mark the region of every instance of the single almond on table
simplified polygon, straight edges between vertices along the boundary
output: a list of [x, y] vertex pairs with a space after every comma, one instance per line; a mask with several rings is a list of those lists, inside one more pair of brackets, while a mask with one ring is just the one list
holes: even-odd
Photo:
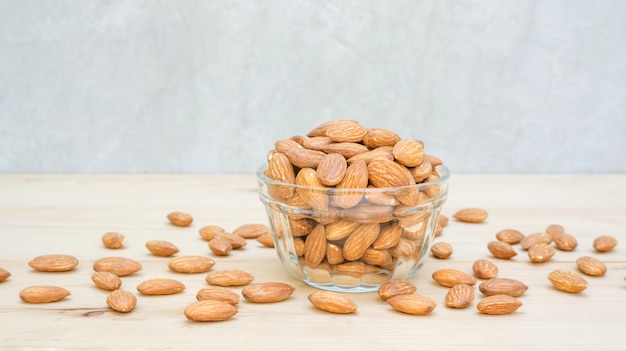
[[78, 260], [74, 257], [70, 255], [53, 254], [49, 255], [44, 255], [36, 257], [28, 263], [30, 267], [39, 271], [46, 272], [62, 272], [69, 271], [75, 268], [78, 264]]
[[446, 227], [449, 222], [449, 218], [446, 216], [442, 214], [440, 214], [438, 218], [438, 219], [437, 223], [442, 227]]
[[210, 250], [216, 255], [221, 256], [226, 256], [230, 254], [233, 249], [233, 247], [230, 241], [220, 235], [221, 236], [217, 236], [210, 240], [208, 245]]
[[522, 306], [522, 302], [516, 298], [508, 295], [493, 295], [480, 300], [476, 307], [479, 312], [484, 314], [495, 315], [509, 314], [515, 312], [518, 308]]
[[42, 285], [36, 286], [31, 286], [24, 289], [20, 291], [19, 295], [21, 300], [28, 303], [46, 303], [59, 301], [65, 298], [71, 294], [67, 289], [60, 287], [56, 286]]
[[202, 300], [189, 304], [184, 310], [184, 315], [190, 320], [200, 322], [204, 322], [223, 321], [231, 318], [239, 311], [236, 307], [229, 303], [221, 301], [211, 300]]
[[498, 273], [498, 267], [492, 262], [486, 259], [478, 259], [473, 263], [472, 268], [475, 276], [480, 279], [488, 279], [495, 278]]
[[256, 238], [256, 241], [267, 247], [274, 248], [275, 246], [272, 234], [270, 233], [266, 233]]
[[201, 238], [207, 241], [208, 241], [212, 240], [215, 236], [226, 232], [225, 229], [219, 226], [215, 225], [208, 225], [201, 227], [199, 230], [199, 234]]
[[405, 294], [401, 295], [397, 295], [386, 300], [389, 305], [394, 309], [400, 312], [408, 314], [417, 315], [426, 315], [431, 313], [436, 307], [436, 302], [432, 299], [428, 297], [419, 295], [411, 294]]
[[479, 208], [464, 208], [454, 213], [453, 218], [459, 221], [469, 223], [480, 223], [484, 221], [488, 217], [488, 213], [486, 210]]
[[466, 308], [471, 304], [475, 297], [475, 292], [473, 287], [469, 285], [465, 284], [458, 284], [449, 289], [445, 297], [445, 303], [448, 307], [461, 309]]
[[244, 247], [247, 245], [247, 241], [242, 237], [238, 235], [231, 233], [225, 232], [220, 234], [219, 233], [218, 237], [226, 240], [231, 244], [233, 250], [236, 250]]
[[554, 237], [556, 234], [565, 233], [565, 230], [563, 226], [556, 224], [551, 224], [546, 228], [545, 232], [554, 238]]
[[455, 269], [442, 269], [435, 271], [432, 275], [433, 280], [434, 280], [441, 285], [447, 287], [452, 287], [458, 284], [466, 284], [472, 286], [476, 284], [476, 281], [473, 277], [466, 273]]
[[573, 235], [566, 233], [556, 233], [550, 236], [554, 239], [553, 240], [555, 245], [559, 250], [566, 251], [572, 251], [576, 248], [578, 244], [577, 239]]
[[526, 235], [520, 242], [521, 247], [526, 250], [530, 249], [533, 246], [539, 243], [542, 243], [549, 244], [552, 242], [552, 238], [549, 234], [545, 233], [535, 233], [527, 235]]
[[192, 222], [193, 218], [190, 214], [182, 212], [176, 211], [168, 214], [167, 217], [168, 219], [173, 225], [181, 227], [185, 227], [189, 226]]
[[378, 295], [382, 298], [386, 300], [397, 295], [410, 294], [414, 293], [418, 289], [414, 284], [404, 280], [394, 280], [383, 283], [378, 290]]
[[546, 262], [551, 259], [555, 255], [555, 251], [554, 247], [546, 243], [541, 242], [536, 244], [528, 249], [528, 256], [531, 262], [535, 263], [539, 263]]
[[108, 232], [104, 234], [103, 235], [101, 239], [103, 244], [106, 248], [113, 249], [117, 249], [122, 248], [125, 242], [125, 237], [123, 234], [116, 232]]
[[137, 286], [137, 290], [141, 293], [145, 295], [167, 295], [179, 293], [185, 289], [185, 285], [179, 281], [174, 279], [166, 278], [154, 278], [142, 282]]
[[524, 238], [524, 234], [518, 230], [514, 229], [503, 229], [496, 233], [496, 236], [497, 240], [513, 245], [514, 244], [518, 244]]
[[520, 281], [514, 279], [506, 278], [493, 278], [483, 282], [479, 285], [479, 289], [483, 294], [487, 296], [500, 295], [508, 295], [514, 297], [518, 297], [524, 294], [529, 287]]
[[509, 259], [517, 255], [517, 253], [513, 247], [509, 244], [505, 242], [499, 241], [492, 241], [487, 244], [488, 249], [494, 257], [501, 259]]
[[202, 256], [187, 255], [185, 256], [175, 257], [169, 260], [167, 264], [170, 269], [175, 272], [192, 274], [195, 273], [202, 273], [207, 271], [212, 268], [215, 264], [214, 260], [210, 258]]
[[595, 258], [588, 256], [584, 256], [576, 259], [576, 265], [580, 271], [587, 275], [594, 276], [603, 276], [606, 272], [607, 269], [605, 264], [601, 261]]
[[96, 286], [102, 289], [112, 291], [120, 288], [122, 282], [120, 278], [116, 275], [112, 273], [104, 271], [96, 272], [90, 277]]
[[608, 252], [612, 250], [617, 244], [617, 240], [612, 236], [605, 235], [597, 237], [594, 241], [593, 244], [594, 249], [599, 252]]
[[242, 295], [247, 301], [255, 303], [273, 303], [286, 300], [295, 291], [295, 287], [285, 283], [275, 282], [265, 282], [263, 283], [257, 283], [246, 286], [242, 290]]
[[2, 282], [8, 279], [11, 275], [11, 273], [5, 269], [4, 268], [0, 268], [0, 282]]
[[118, 312], [127, 313], [132, 311], [135, 307], [137, 303], [137, 299], [135, 295], [128, 291], [122, 290], [114, 290], [107, 296], [106, 301], [107, 305], [113, 310]]
[[245, 239], [255, 239], [263, 235], [270, 233], [269, 227], [264, 224], [251, 223], [242, 225], [235, 229], [232, 233], [241, 237]]
[[239, 304], [240, 300], [239, 295], [232, 291], [226, 288], [220, 287], [207, 287], [199, 290], [196, 295], [196, 299], [199, 301], [206, 300], [212, 300], [226, 302], [230, 304], [235, 305]]
[[317, 291], [308, 295], [308, 299], [312, 305], [321, 310], [332, 313], [343, 314], [353, 313], [357, 311], [358, 307], [351, 299], [346, 296], [339, 293], [328, 291]]
[[437, 242], [431, 247], [431, 251], [432, 255], [436, 258], [442, 259], [446, 259], [451, 256], [453, 252], [453, 248], [452, 247], [449, 243], [445, 242]]
[[168, 241], [162, 240], [151, 240], [146, 242], [145, 246], [153, 255], [158, 256], [166, 257], [171, 256], [179, 252], [178, 247], [172, 243]]
[[582, 291], [586, 289], [588, 285], [586, 280], [575, 273], [565, 270], [557, 269], [548, 274], [548, 278], [555, 288], [561, 291], [572, 293], [577, 293]]
[[121, 257], [105, 257], [95, 261], [93, 265], [93, 269], [97, 272], [104, 271], [110, 272], [120, 277], [126, 276], [134, 273], [142, 269], [142, 265], [138, 262], [132, 259]]
[[208, 284], [222, 286], [240, 286], [245, 285], [253, 281], [254, 279], [253, 275], [244, 271], [240, 270], [232, 269], [225, 269], [223, 270], [219, 270], [213, 271], [208, 273], [205, 279]]

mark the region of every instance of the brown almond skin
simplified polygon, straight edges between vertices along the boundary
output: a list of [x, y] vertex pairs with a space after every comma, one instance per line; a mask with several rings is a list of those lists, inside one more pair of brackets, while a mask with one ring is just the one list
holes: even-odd
[[432, 274], [432, 278], [441, 285], [447, 287], [452, 287], [458, 284], [466, 284], [472, 286], [476, 284], [476, 281], [473, 277], [466, 273], [458, 270], [452, 269], [441, 269], [436, 271]]
[[93, 267], [94, 271], [98, 272], [103, 271], [111, 272], [119, 277], [127, 276], [141, 270], [142, 266], [139, 262], [132, 259], [121, 257], [117, 257], [105, 257], [98, 260], [94, 262]]
[[214, 237], [218, 235], [226, 232], [225, 229], [219, 226], [215, 225], [208, 225], [201, 227], [199, 230], [199, 234], [201, 238], [207, 241], [211, 241]]
[[241, 237], [245, 239], [255, 239], [263, 235], [270, 233], [269, 227], [264, 224], [251, 223], [242, 225], [235, 229], [232, 233]]
[[270, 233], [266, 233], [256, 238], [256, 241], [262, 244], [263, 246], [271, 248], [274, 248], [275, 246], [272, 234]]
[[5, 269], [4, 268], [0, 268], [0, 282], [3, 282], [8, 279], [11, 275], [11, 273]]
[[576, 259], [576, 264], [579, 270], [585, 274], [591, 276], [603, 276], [606, 272], [607, 269], [605, 264], [601, 261], [595, 258], [588, 256], [584, 256]]
[[573, 235], [566, 233], [556, 233], [550, 236], [554, 239], [553, 240], [555, 245], [559, 250], [566, 251], [572, 251], [576, 248], [578, 244], [577, 239]]
[[529, 248], [527, 253], [529, 258], [531, 262], [536, 263], [541, 263], [549, 261], [553, 257], [555, 253], [555, 249], [552, 245], [545, 243], [541, 242]]
[[469, 285], [465, 284], [458, 284], [449, 289], [445, 297], [445, 303], [448, 307], [461, 309], [469, 307], [473, 301], [475, 297], [475, 292], [473, 287]]
[[594, 249], [599, 252], [608, 252], [614, 249], [614, 248], [617, 244], [617, 240], [614, 237], [606, 235], [605, 235], [597, 237], [594, 241], [593, 244]]
[[151, 240], [146, 242], [145, 246], [153, 255], [157, 256], [166, 257], [171, 256], [179, 252], [179, 249], [172, 243], [168, 241], [162, 240]]
[[220, 287], [207, 287], [199, 290], [196, 295], [196, 299], [199, 301], [206, 300], [212, 300], [226, 302], [233, 305], [236, 305], [240, 303], [240, 299], [239, 295], [232, 291], [226, 288]]
[[228, 320], [238, 313], [238, 309], [234, 306], [226, 302], [211, 300], [202, 300], [189, 304], [184, 310], [184, 315], [190, 320], [198, 322], [211, 322]]
[[186, 227], [191, 225], [193, 218], [190, 214], [184, 212], [176, 211], [168, 214], [167, 217], [170, 222], [171, 223], [176, 226], [182, 227]]
[[230, 254], [233, 249], [231, 242], [225, 238], [221, 236], [217, 236], [210, 240], [208, 245], [210, 250], [217, 256], [226, 256]]
[[402, 295], [398, 295], [390, 298], [386, 300], [389, 305], [394, 309], [400, 312], [413, 315], [427, 315], [431, 313], [436, 307], [436, 302], [432, 299], [428, 297], [419, 295], [409, 294]]
[[552, 242], [552, 238], [549, 234], [545, 233], [535, 233], [527, 235], [520, 241], [520, 243], [521, 247], [526, 250], [530, 249], [533, 246], [539, 243], [544, 243], [549, 244]]
[[483, 282], [479, 285], [479, 289], [485, 296], [502, 295], [508, 295], [514, 297], [518, 297], [524, 294], [528, 290], [528, 286], [520, 281], [514, 279], [506, 278], [493, 278]]
[[495, 278], [498, 273], [498, 267], [492, 262], [486, 259], [478, 259], [473, 263], [472, 268], [475, 276], [480, 279], [488, 279]]
[[434, 257], [440, 259], [445, 259], [449, 258], [452, 254], [453, 253], [453, 249], [451, 245], [449, 243], [445, 242], [436, 242], [431, 248], [431, 252]]
[[106, 248], [113, 249], [118, 249], [123, 247], [125, 242], [125, 237], [123, 234], [116, 232], [108, 232], [102, 235], [101, 241]]
[[326, 155], [320, 162], [317, 168], [317, 176], [321, 183], [327, 186], [334, 186], [338, 184], [342, 181], [347, 169], [347, 162], [345, 158], [341, 155], [336, 153], [332, 153]]
[[358, 306], [348, 297], [339, 293], [327, 291], [317, 291], [308, 295], [308, 299], [312, 305], [321, 310], [332, 313], [341, 314], [347, 314], [356, 312], [358, 310]]
[[265, 282], [263, 283], [258, 283], [247, 286], [242, 289], [242, 295], [247, 301], [255, 303], [273, 303], [286, 300], [295, 291], [295, 287], [285, 283], [275, 282]]
[[252, 274], [246, 272], [241, 270], [231, 269], [226, 269], [224, 270], [219, 270], [213, 271], [208, 273], [205, 279], [208, 284], [222, 286], [240, 286], [245, 285], [253, 281], [254, 278]]
[[517, 244], [524, 238], [524, 234], [521, 232], [515, 229], [503, 229], [496, 233], [496, 238], [500, 241], [505, 242], [512, 245]]
[[517, 255], [517, 253], [513, 247], [509, 244], [501, 241], [492, 241], [488, 243], [488, 249], [494, 257], [501, 259], [509, 259]]
[[95, 285], [100, 288], [106, 290], [113, 291], [120, 288], [122, 284], [121, 279], [116, 275], [112, 273], [104, 271], [96, 272], [92, 274], [91, 278]]
[[125, 313], [131, 312], [135, 308], [137, 303], [137, 299], [135, 295], [128, 291], [122, 290], [115, 290], [107, 296], [106, 301], [107, 305], [113, 310], [118, 312]]
[[564, 270], [558, 269], [549, 273], [548, 278], [555, 288], [561, 291], [572, 293], [578, 293], [586, 289], [588, 285], [585, 279], [584, 279], [575, 273]]
[[71, 295], [69, 291], [61, 287], [56, 286], [42, 285], [36, 286], [31, 286], [24, 289], [20, 291], [19, 295], [21, 300], [28, 303], [46, 303], [59, 301]]
[[480, 223], [484, 221], [488, 217], [488, 213], [486, 210], [479, 208], [465, 208], [456, 212], [453, 216], [456, 220], [467, 223]]
[[516, 298], [511, 296], [505, 295], [494, 295], [485, 298], [480, 301], [477, 305], [477, 309], [480, 313], [492, 315], [498, 315], [509, 314], [515, 312], [518, 308], [522, 306], [522, 302]]
[[415, 285], [407, 281], [403, 280], [395, 280], [386, 282], [381, 285], [378, 290], [378, 295], [382, 298], [386, 300], [392, 297], [399, 295], [406, 294], [410, 294], [414, 293], [417, 289]]
[[197, 256], [190, 255], [186, 256], [175, 257], [169, 260], [167, 264], [170, 269], [175, 272], [182, 273], [190, 274], [199, 273], [203, 273], [211, 269], [215, 265], [215, 261], [210, 258], [202, 256]]
[[378, 237], [380, 230], [380, 225], [377, 223], [366, 223], [357, 228], [346, 240], [343, 247], [343, 254], [345, 259], [349, 261], [354, 261], [360, 259], [363, 255], [368, 247], [373, 244]]
[[44, 255], [36, 257], [29, 262], [29, 266], [36, 270], [43, 272], [62, 272], [69, 271], [75, 268], [78, 264], [78, 260], [74, 257], [69, 255], [50, 254], [52, 255]]
[[150, 279], [142, 282], [137, 286], [137, 290], [141, 293], [145, 295], [167, 295], [174, 294], [182, 292], [185, 288], [184, 284], [176, 280], [167, 278], [157, 278], [153, 279]]

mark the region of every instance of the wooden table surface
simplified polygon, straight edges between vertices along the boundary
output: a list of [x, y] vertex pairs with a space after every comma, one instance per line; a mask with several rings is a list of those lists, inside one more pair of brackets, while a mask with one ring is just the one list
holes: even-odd
[[[250, 240], [245, 248], [225, 257], [214, 257], [197, 232], [202, 225], [214, 224], [229, 230], [246, 223], [266, 223], [266, 213], [258, 198], [253, 174], [239, 175], [0, 175], [0, 266], [13, 274], [0, 285], [0, 349], [106, 349], [333, 350], [436, 350], [625, 350], [626, 342], [626, 175], [452, 175], [448, 199], [442, 213], [449, 216], [462, 207], [480, 207], [489, 211], [488, 219], [479, 225], [451, 221], [437, 240], [450, 242], [455, 252], [447, 261], [429, 258], [419, 273], [409, 280], [418, 286], [418, 293], [435, 299], [438, 306], [429, 316], [412, 316], [393, 311], [375, 292], [347, 294], [360, 306], [357, 314], [337, 315], [316, 310], [306, 298], [314, 289], [289, 276], [273, 250]], [[280, 281], [297, 287], [290, 299], [276, 304], [254, 304], [241, 301], [238, 314], [226, 322], [192, 323], [183, 316], [184, 307], [195, 300], [196, 291], [207, 286], [204, 273], [187, 275], [171, 272], [166, 265], [168, 258], [152, 256], [145, 247], [145, 242], [154, 239], [168, 240], [180, 247], [180, 254], [210, 255], [217, 263], [213, 269], [238, 268], [254, 274], [255, 282]], [[447, 289], [433, 282], [431, 273], [442, 268], [454, 268], [471, 273], [472, 262], [479, 258], [490, 258], [499, 266], [499, 276], [522, 280], [530, 289], [520, 298], [524, 305], [511, 315], [490, 316], [477, 313], [476, 305], [481, 293], [468, 310], [448, 309], [443, 302]], [[549, 224], [558, 223], [578, 239], [578, 247], [572, 252], [558, 251], [549, 263], [531, 264], [525, 252], [516, 246], [519, 254], [509, 261], [492, 258], [486, 246], [500, 229], [515, 228], [526, 234], [543, 231]], [[137, 309], [126, 315], [108, 310], [105, 300], [108, 293], [95, 287], [90, 279], [93, 261], [104, 256], [125, 256], [142, 262], [142, 271], [124, 278], [122, 287], [138, 295]], [[604, 277], [587, 277], [589, 287], [579, 295], [556, 291], [546, 278], [549, 272], [557, 268], [576, 271], [575, 260], [586, 254], [604, 260], [609, 270]], [[67, 288], [73, 294], [61, 302], [28, 305], [19, 299], [19, 291], [29, 285], [53, 284]], [[80, 259], [76, 270], [62, 273], [39, 273], [27, 265], [36, 256], [53, 253], [70, 254]], [[140, 296], [135, 286], [147, 278], [176, 278], [186, 285], [185, 292], [167, 296]], [[118, 251], [104, 248], [100, 240], [103, 233], [116, 230], [126, 236], [126, 246]], [[612, 235], [620, 241], [613, 252], [595, 253], [591, 243], [598, 235]], [[172, 211], [184, 211], [194, 215], [194, 223], [186, 229], [169, 225], [165, 215]]]

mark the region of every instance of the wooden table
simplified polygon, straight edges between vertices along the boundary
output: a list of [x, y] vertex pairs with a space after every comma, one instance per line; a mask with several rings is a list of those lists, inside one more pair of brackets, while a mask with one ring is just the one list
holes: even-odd
[[[225, 257], [214, 257], [197, 232], [202, 225], [215, 224], [230, 230], [245, 223], [266, 223], [265, 211], [258, 199], [254, 175], [0, 175], [0, 265], [13, 275], [0, 285], [0, 349], [131, 349], [310, 350], [415, 350], [419, 349], [500, 350], [625, 350], [626, 342], [626, 175], [454, 175], [451, 181], [449, 197], [442, 213], [449, 216], [462, 207], [482, 207], [490, 212], [487, 221], [478, 225], [451, 221], [439, 238], [452, 244], [455, 253], [447, 260], [430, 259], [411, 281], [419, 287], [417, 292], [435, 299], [439, 305], [430, 316], [411, 316], [394, 311], [374, 293], [347, 294], [360, 306], [357, 314], [337, 315], [318, 311], [308, 303], [307, 295], [315, 290], [288, 275], [274, 251], [251, 240], [244, 249]], [[254, 274], [256, 282], [279, 281], [293, 284], [297, 291], [286, 301], [273, 304], [254, 304], [241, 301], [238, 314], [227, 322], [195, 323], [184, 318], [183, 307], [194, 301], [197, 290], [207, 286], [203, 274], [176, 274], [166, 267], [167, 258], [152, 256], [143, 245], [152, 238], [173, 241], [183, 254], [210, 255], [217, 261], [214, 269], [239, 268]], [[456, 268], [470, 273], [473, 260], [489, 257], [499, 266], [501, 277], [520, 279], [530, 287], [520, 299], [525, 303], [512, 315], [493, 316], [478, 314], [474, 304], [464, 311], [447, 308], [444, 303], [445, 289], [430, 279], [433, 271], [443, 268]], [[542, 231], [550, 224], [559, 223], [580, 242], [574, 252], [558, 251], [549, 263], [531, 264], [525, 252], [517, 247], [519, 253], [513, 260], [498, 260], [490, 256], [486, 242], [494, 240], [496, 231], [513, 227], [527, 234]], [[143, 270], [123, 279], [123, 287], [138, 294], [138, 307], [128, 315], [110, 311], [105, 302], [107, 292], [96, 288], [90, 280], [94, 259], [115, 255], [133, 258], [143, 263]], [[596, 257], [607, 263], [608, 271], [604, 277], [586, 277], [590, 287], [578, 295], [556, 291], [546, 278], [549, 271], [559, 268], [577, 271], [574, 261], [585, 254]], [[63, 301], [46, 304], [25, 304], [17, 296], [23, 287], [40, 284], [62, 285], [73, 293]], [[62, 273], [38, 273], [27, 265], [35, 256], [53, 253], [71, 254], [80, 259], [77, 269]], [[134, 290], [140, 281], [164, 276], [180, 280], [188, 288], [178, 295], [144, 297]], [[115, 251], [104, 248], [100, 240], [103, 233], [116, 230], [127, 236], [126, 248]], [[615, 236], [620, 242], [613, 252], [599, 254], [592, 249], [593, 238], [605, 234]], [[179, 209], [195, 216], [191, 228], [174, 227], [167, 222], [166, 214]]]

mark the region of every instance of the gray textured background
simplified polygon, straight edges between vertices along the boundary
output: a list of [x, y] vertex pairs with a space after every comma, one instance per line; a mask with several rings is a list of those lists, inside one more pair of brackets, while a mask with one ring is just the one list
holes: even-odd
[[557, 1], [337, 1], [211, 1], [109, 1], [0, 0], [0, 172], [159, 173], [219, 173], [254, 172], [276, 139], [304, 133], [325, 119], [355, 118], [367, 127], [390, 128], [405, 137], [423, 139], [427, 151], [445, 160], [453, 172], [540, 173], [626, 172], [626, 1], [561, 0]]

